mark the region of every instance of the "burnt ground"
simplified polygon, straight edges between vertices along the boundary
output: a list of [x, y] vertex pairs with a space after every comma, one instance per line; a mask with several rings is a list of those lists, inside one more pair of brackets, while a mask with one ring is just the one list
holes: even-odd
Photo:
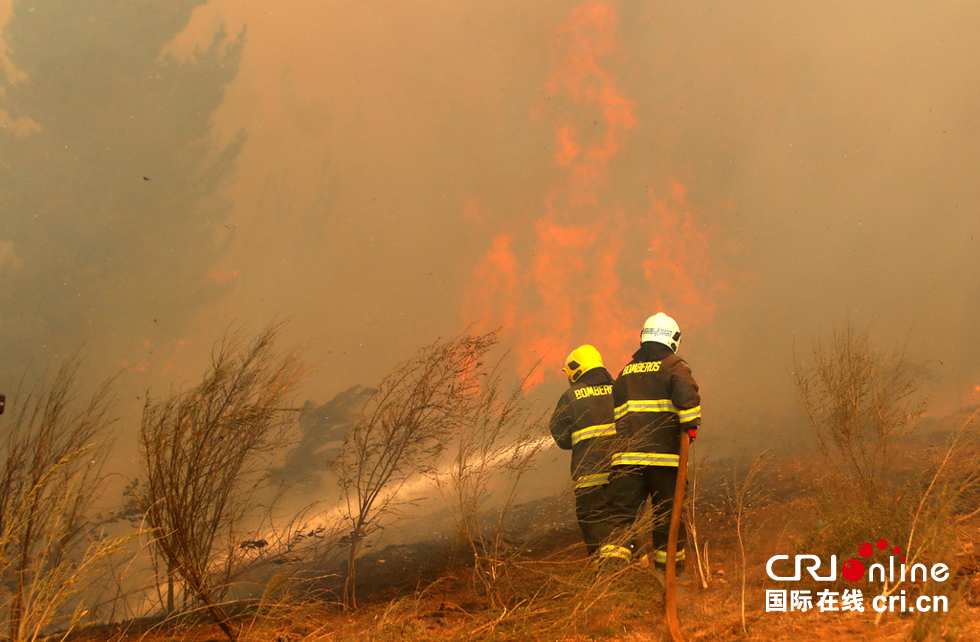
[[[335, 603], [291, 601], [241, 612], [236, 620], [244, 640], [287, 642], [316, 642], [332, 640], [635, 640], [670, 640], [665, 627], [659, 576], [649, 569], [634, 569], [615, 579], [616, 587], [585, 617], [576, 619], [571, 612], [575, 601], [552, 595], [558, 609], [545, 604], [521, 614], [522, 603], [510, 604], [511, 611], [490, 605], [476, 589], [467, 568], [448, 541], [404, 546], [394, 545], [368, 554], [359, 568], [362, 577], [360, 610], [349, 614]], [[781, 641], [879, 640], [888, 641], [910, 640], [916, 621], [911, 617], [889, 615], [877, 626], [870, 608], [863, 613], [765, 613], [764, 600], [765, 559], [750, 559], [747, 576], [746, 618], [749, 635], [742, 633], [740, 577], [737, 550], [719, 546], [707, 589], [702, 587], [689, 573], [681, 576], [678, 591], [679, 616], [687, 641], [720, 641], [750, 639]], [[980, 523], [972, 527], [977, 539], [967, 544], [956, 560], [961, 588], [952, 611], [930, 639], [980, 641], [980, 539]], [[567, 579], [579, 576], [586, 562], [575, 527], [552, 533], [551, 548], [541, 545], [525, 558], [517, 581], [534, 581], [536, 568], [528, 580], [527, 568], [537, 564], [551, 577]], [[226, 640], [214, 624], [201, 622], [109, 630], [84, 638], [155, 642]]]

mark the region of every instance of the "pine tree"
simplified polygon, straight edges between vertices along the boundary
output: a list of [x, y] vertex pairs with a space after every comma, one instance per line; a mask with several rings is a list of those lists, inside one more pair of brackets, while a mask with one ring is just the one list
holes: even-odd
[[15, 74], [0, 68], [0, 256], [0, 352], [7, 367], [49, 358], [84, 342], [99, 347], [110, 341], [131, 346], [163, 328], [175, 332], [194, 309], [220, 294], [220, 286], [206, 278], [232, 238], [224, 226], [230, 207], [216, 189], [230, 175], [246, 138], [242, 131], [232, 143], [219, 147], [212, 133], [212, 116], [239, 67], [245, 32], [232, 40], [223, 28], [187, 59], [178, 59], [164, 49], [188, 25], [192, 11], [207, 0], [15, 0], [11, 17], [3, 34]]

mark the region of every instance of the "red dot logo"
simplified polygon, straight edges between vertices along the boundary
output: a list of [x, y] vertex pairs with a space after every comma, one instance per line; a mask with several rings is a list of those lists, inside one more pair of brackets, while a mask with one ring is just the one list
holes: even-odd
[[859, 553], [861, 557], [865, 558], [870, 557], [873, 553], [873, 546], [869, 543], [863, 543], [859, 545]]
[[847, 580], [853, 582], [857, 581], [863, 577], [865, 570], [865, 568], [862, 562], [856, 559], [848, 559], [843, 565], [842, 575]]
[[878, 539], [876, 544], [878, 549], [880, 550], [884, 550], [886, 549], [888, 545], [886, 540], [882, 538], [883, 539]]

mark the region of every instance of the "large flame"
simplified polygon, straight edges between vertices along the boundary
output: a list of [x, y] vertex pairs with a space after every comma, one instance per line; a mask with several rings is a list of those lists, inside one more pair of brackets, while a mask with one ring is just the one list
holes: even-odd
[[626, 144], [630, 132], [639, 126], [633, 102], [621, 91], [604, 63], [617, 50], [617, 4], [609, 0], [590, 0], [574, 8], [558, 33], [564, 48], [562, 61], [546, 87], [550, 105], [562, 104], [554, 118], [556, 184], [545, 196], [542, 215], [531, 228], [493, 236], [488, 250], [475, 266], [472, 285], [464, 295], [463, 322], [478, 327], [500, 327], [515, 334], [519, 372], [526, 375], [540, 360], [542, 365], [527, 382], [533, 386], [560, 369], [568, 352], [587, 342], [599, 348], [611, 370], [626, 361], [638, 342], [640, 327], [646, 317], [662, 310], [674, 316], [685, 330], [702, 326], [712, 318], [721, 286], [713, 267], [711, 247], [702, 218], [689, 206], [686, 187], [672, 179], [661, 196], [648, 187], [650, 205], [646, 212], [632, 212], [617, 204], [612, 190], [616, 177], [610, 163]]

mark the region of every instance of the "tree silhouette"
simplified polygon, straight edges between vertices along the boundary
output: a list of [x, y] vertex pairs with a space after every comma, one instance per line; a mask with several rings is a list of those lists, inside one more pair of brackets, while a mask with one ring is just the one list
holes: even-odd
[[8, 367], [87, 340], [130, 343], [177, 330], [191, 310], [220, 294], [221, 286], [207, 277], [232, 237], [224, 225], [230, 209], [216, 189], [229, 175], [245, 141], [244, 133], [222, 148], [213, 140], [211, 119], [239, 65], [245, 33], [232, 40], [223, 28], [187, 59], [178, 59], [164, 49], [188, 24], [192, 11], [207, 0], [49, 0], [43, 3], [15, 0], [11, 17], [3, 34], [14, 73], [0, 67], [0, 342]]

